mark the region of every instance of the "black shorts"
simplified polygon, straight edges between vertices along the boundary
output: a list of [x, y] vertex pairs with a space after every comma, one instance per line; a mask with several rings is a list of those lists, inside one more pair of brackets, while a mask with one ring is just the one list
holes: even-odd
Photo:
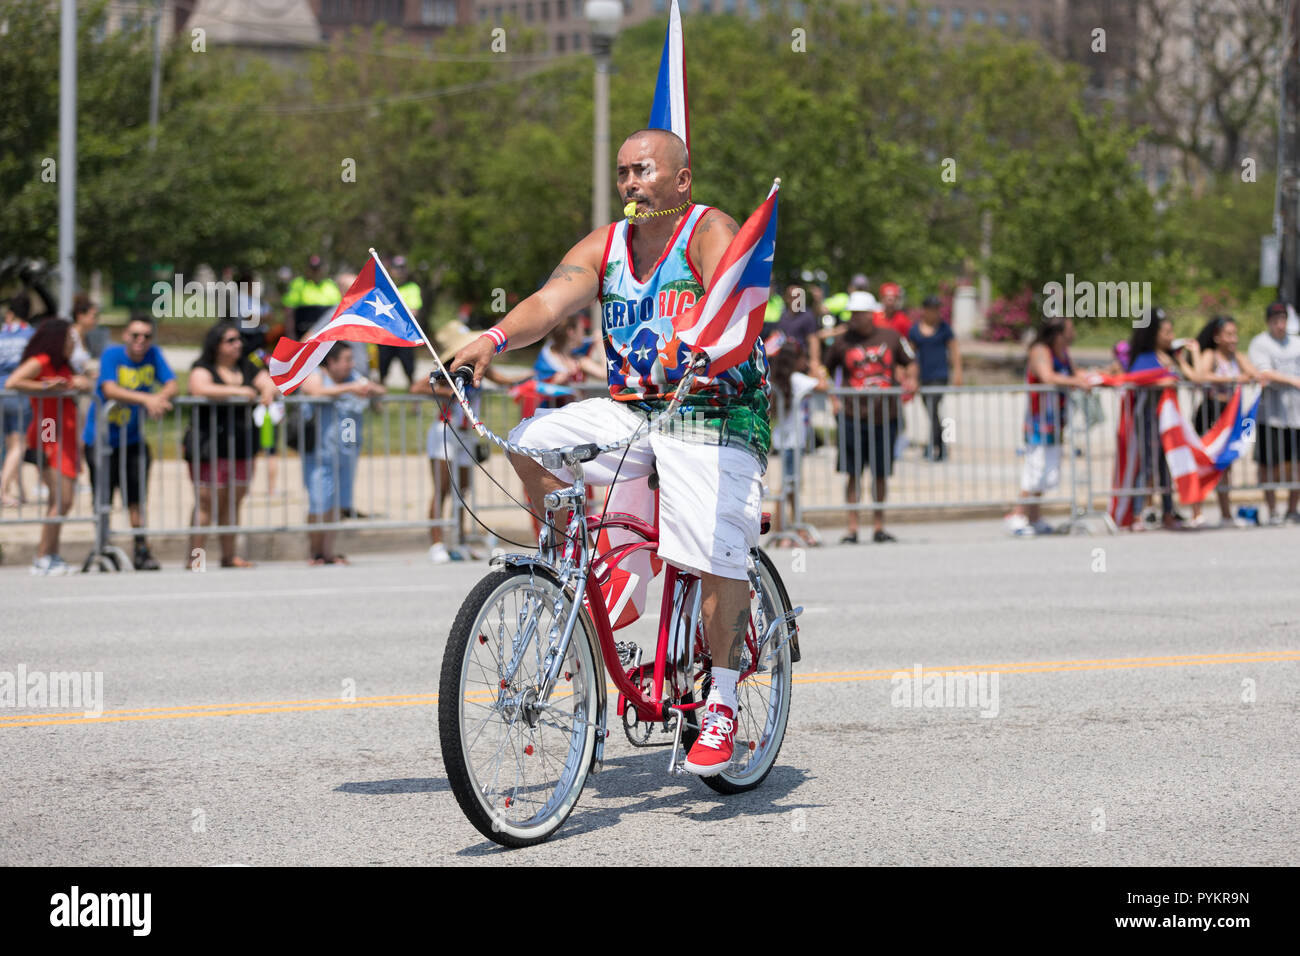
[[[111, 504], [114, 492], [119, 490], [128, 506], [139, 505], [146, 498], [148, 470], [152, 460], [151, 450], [146, 442], [140, 442], [124, 447], [112, 448], [109, 463], [109, 487], [106, 500]], [[96, 486], [98, 460], [93, 445], [84, 445], [84, 451], [92, 486]], [[126, 487], [122, 487], [123, 471], [125, 471]]]
[[1262, 425], [1257, 429], [1255, 445], [1255, 461], [1265, 467], [1300, 461], [1300, 429]]
[[899, 431], [898, 419], [887, 419], [882, 422], [872, 422], [865, 418], [858, 419], [841, 415], [839, 421], [837, 472], [858, 476], [869, 465], [875, 478], [882, 479], [892, 474], [895, 444]]

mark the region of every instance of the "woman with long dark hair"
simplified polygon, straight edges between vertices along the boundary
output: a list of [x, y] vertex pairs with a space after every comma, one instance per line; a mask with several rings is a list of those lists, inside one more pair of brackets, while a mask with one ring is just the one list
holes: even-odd
[[[1237, 351], [1238, 329], [1235, 319], [1229, 315], [1215, 315], [1202, 329], [1197, 338], [1200, 356], [1195, 366], [1205, 393], [1195, 412], [1194, 425], [1199, 435], [1205, 435], [1219, 419], [1238, 386], [1256, 380], [1258, 373], [1246, 354]], [[1249, 523], [1232, 515], [1229, 497], [1230, 473], [1226, 469], [1215, 489], [1221, 512], [1220, 526], [1244, 527]], [[1200, 527], [1204, 522], [1201, 502], [1193, 504], [1193, 526]]]
[[[38, 325], [24, 351], [21, 363], [4, 384], [7, 388], [32, 394], [33, 417], [27, 433], [28, 448], [38, 451], [42, 479], [48, 491], [47, 519], [64, 517], [72, 506], [80, 464], [76, 402], [70, 394], [50, 398], [42, 394], [54, 391], [90, 391], [91, 382], [74, 371], [70, 361], [75, 345], [69, 322], [52, 317]], [[72, 569], [58, 554], [61, 525], [57, 520], [43, 525], [32, 573], [36, 575], [65, 574]]]
[[[1176, 530], [1185, 526], [1174, 505], [1172, 482], [1161, 443], [1158, 412], [1159, 386], [1135, 386], [1133, 452], [1138, 463], [1134, 487], [1167, 487], [1171, 490], [1161, 492], [1162, 525], [1165, 529]], [[1175, 347], [1173, 323], [1164, 309], [1153, 306], [1145, 315], [1147, 321], [1133, 330], [1129, 342], [1130, 363], [1127, 371], [1134, 372], [1162, 369], [1174, 377], [1193, 382], [1199, 381], [1200, 375], [1196, 368], [1200, 351], [1194, 339]], [[1140, 513], [1148, 495], [1136, 495], [1134, 510], [1137, 520], [1130, 526], [1134, 530], [1143, 530]]]
[[[253, 401], [268, 406], [275, 400], [277, 392], [266, 368], [256, 368], [243, 353], [243, 341], [237, 325], [229, 320], [216, 323], [207, 331], [199, 358], [192, 365], [189, 380], [189, 394], [209, 400], [205, 405], [195, 406], [183, 449], [195, 486], [196, 504], [192, 524], [198, 528], [213, 522], [226, 526], [238, 524], [240, 506], [249, 489], [254, 457], [258, 450], [258, 434], [253, 422]], [[250, 568], [253, 564], [235, 554], [235, 534], [220, 534], [222, 567]], [[204, 546], [205, 535], [195, 533], [191, 538], [191, 552]]]
[[1004, 519], [1009, 533], [1022, 537], [1054, 533], [1055, 529], [1041, 517], [1040, 501], [1044, 492], [1055, 488], [1059, 483], [1064, 432], [1068, 417], [1068, 387], [1090, 388], [1087, 377], [1077, 374], [1068, 350], [1076, 335], [1073, 321], [1068, 318], [1046, 318], [1039, 323], [1027, 353], [1026, 382], [1028, 386], [1045, 385], [1056, 386], [1057, 392], [1029, 391], [1022, 437], [1026, 446], [1021, 481], [1020, 501]]

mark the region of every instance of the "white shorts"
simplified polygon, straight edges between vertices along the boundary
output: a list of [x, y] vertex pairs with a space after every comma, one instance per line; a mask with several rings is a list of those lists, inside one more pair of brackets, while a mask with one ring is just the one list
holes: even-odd
[[[653, 431], [626, 449], [606, 453], [583, 465], [584, 477], [589, 484], [609, 486], [617, 470], [618, 480], [643, 478], [654, 468], [658, 471], [660, 487], [659, 557], [685, 570], [705, 572], [732, 579], [746, 580], [748, 552], [759, 543], [763, 486], [760, 463], [750, 454], [737, 448], [689, 443]], [[643, 415], [608, 398], [592, 398], [557, 409], [543, 410], [511, 430], [510, 441], [528, 448], [550, 449], [593, 442], [610, 442], [628, 436], [645, 420]], [[565, 482], [574, 478], [567, 468], [553, 472]]]
[[427, 454], [430, 459], [453, 461], [457, 467], [472, 467], [475, 463], [472, 451], [479, 439], [473, 431], [460, 430], [458, 440], [456, 431], [450, 428], [446, 422], [434, 421], [427, 432], [426, 445]]
[[1027, 447], [1024, 457], [1021, 485], [1021, 490], [1027, 492], [1042, 493], [1058, 486], [1060, 481], [1061, 445], [1032, 445]]

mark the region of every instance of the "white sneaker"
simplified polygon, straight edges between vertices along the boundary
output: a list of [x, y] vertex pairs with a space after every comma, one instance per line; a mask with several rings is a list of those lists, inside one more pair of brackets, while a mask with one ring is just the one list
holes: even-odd
[[1013, 536], [1020, 537], [1030, 537], [1037, 536], [1038, 533], [1034, 525], [1026, 524], [1015, 529], [1012, 533]]
[[73, 570], [59, 555], [46, 555], [35, 559], [31, 568], [31, 574], [37, 576], [52, 576], [67, 575]]
[[1285, 520], [1283, 514], [1278, 513], [1271, 514], [1267, 523], [1270, 526], [1277, 527], [1283, 525]]
[[451, 561], [451, 557], [445, 545], [441, 543], [431, 544], [428, 554], [430, 561], [435, 564], [447, 563]]
[[1021, 514], [1012, 513], [1004, 516], [1004, 525], [1008, 533], [1015, 535], [1030, 525], [1025, 516]]

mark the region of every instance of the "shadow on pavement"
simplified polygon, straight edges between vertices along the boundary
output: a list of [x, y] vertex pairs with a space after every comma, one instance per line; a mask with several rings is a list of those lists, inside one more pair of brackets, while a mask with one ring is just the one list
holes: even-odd
[[[694, 776], [672, 777], [666, 773], [669, 748], [606, 760], [602, 772], [590, 776], [573, 814], [546, 844], [555, 844], [580, 835], [613, 828], [625, 818], [648, 812], [670, 812], [692, 822], [716, 822], [741, 817], [784, 816], [797, 808], [816, 809], [824, 805], [794, 803], [775, 805], [780, 800], [789, 796], [811, 777], [808, 771], [778, 763], [759, 787], [749, 792], [733, 795], [719, 794]], [[459, 851], [454, 855], [471, 857], [513, 852], [488, 840]], [[640, 796], [639, 801], [612, 806], [600, 806], [606, 800], [622, 801]], [[667, 787], [674, 788], [668, 793], [659, 792]]]

